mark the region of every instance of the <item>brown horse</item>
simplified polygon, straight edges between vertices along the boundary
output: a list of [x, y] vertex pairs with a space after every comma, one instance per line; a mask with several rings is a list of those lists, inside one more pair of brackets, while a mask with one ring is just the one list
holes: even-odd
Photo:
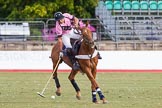
[[[87, 28], [88, 23], [87, 25], [86, 23], [86, 27], [79, 28], [79, 29], [81, 32], [82, 38], [81, 43], [78, 54], [75, 57], [77, 58], [80, 65], [80, 71], [84, 73], [85, 73], [91, 82], [92, 96], [92, 102], [97, 103], [98, 103], [96, 96], [97, 92], [101, 100], [102, 100], [104, 104], [108, 102], [107, 101], [104, 96], [96, 80], [96, 76], [98, 60], [97, 51], [95, 48], [95, 45], [93, 40], [92, 33], [88, 27]], [[53, 47], [51, 55], [52, 61], [53, 63], [53, 67], [54, 69], [59, 58], [60, 51], [62, 50], [62, 42], [60, 42], [58, 41], [56, 45]], [[76, 71], [72, 69], [70, 74], [69, 77], [68, 77], [71, 82], [71, 83], [75, 89], [77, 94], [76, 95], [77, 99], [80, 99], [81, 97], [80, 89], [74, 78], [75, 78], [75, 76], [79, 71]], [[54, 78], [57, 89], [56, 92], [57, 95], [61, 95], [61, 88], [58, 77], [57, 76], [57, 68], [53, 75], [53, 80]], [[64, 62], [71, 67], [72, 67], [72, 64], [68, 57], [64, 55], [64, 56], [61, 57]]]

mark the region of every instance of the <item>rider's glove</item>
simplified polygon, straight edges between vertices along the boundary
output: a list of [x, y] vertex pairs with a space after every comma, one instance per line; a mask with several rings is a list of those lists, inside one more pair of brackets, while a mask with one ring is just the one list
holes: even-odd
[[59, 55], [62, 59], [63, 56], [63, 54], [62, 50], [59, 54]]

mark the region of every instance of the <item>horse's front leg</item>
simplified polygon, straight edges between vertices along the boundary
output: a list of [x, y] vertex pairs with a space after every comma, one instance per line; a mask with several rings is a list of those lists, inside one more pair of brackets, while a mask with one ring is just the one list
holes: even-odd
[[97, 92], [96, 91], [95, 86], [92, 85], [91, 87], [92, 91], [92, 102], [98, 104], [97, 97], [96, 96]]
[[77, 71], [72, 70], [68, 78], [69, 78], [69, 79], [75, 90], [77, 94], [76, 93], [76, 97], [79, 101], [81, 98], [81, 94], [80, 89], [74, 78], [75, 78], [75, 75], [79, 72]]
[[96, 89], [98, 86], [98, 85], [93, 76], [91, 73], [92, 72], [87, 71], [86, 74], [87, 76], [91, 82], [92, 96], [92, 102], [98, 104], [98, 101], [96, 96], [97, 92]]
[[59, 80], [57, 76], [57, 70], [60, 63], [60, 59], [61, 61], [60, 56], [60, 52], [62, 49], [62, 45], [63, 47], [62, 42], [60, 39], [61, 38], [59, 38], [55, 46], [52, 48], [51, 57], [53, 64], [53, 71], [55, 71], [53, 75], [53, 78], [56, 85], [57, 90], [56, 91], [56, 95], [60, 96], [61, 94], [61, 88]]
[[92, 102], [96, 103], [97, 105], [98, 103], [96, 96], [97, 92], [99, 94], [100, 100], [103, 100], [103, 103], [107, 103], [107, 102], [100, 88], [99, 87], [99, 86], [95, 78], [96, 76], [96, 71], [92, 71], [90, 68], [89, 70], [87, 66], [85, 69], [85, 71], [87, 76], [91, 82], [92, 94]]
[[[53, 62], [53, 72], [54, 70], [53, 78], [57, 89], [55, 93], [56, 93], [57, 96], [60, 96], [61, 94], [61, 88], [59, 80], [57, 74], [58, 67], [60, 63], [60, 59], [61, 61], [60, 57], [59, 60], [57, 60], [53, 58], [52, 60]], [[57, 62], [56, 63], [56, 61], [57, 61]]]
[[[96, 87], [94, 85], [93, 88], [92, 88], [94, 92], [92, 94], [95, 94], [96, 95], [97, 92], [99, 96], [101, 101], [102, 100], [103, 101], [103, 104], [106, 104], [107, 103], [107, 101], [104, 95], [103, 95], [103, 93], [102, 93], [101, 89], [99, 88], [99, 86]], [[93, 69], [92, 74], [94, 78], [96, 80], [96, 73], [97, 73], [97, 69], [95, 68]], [[94, 91], [94, 89], [96, 90]], [[92, 96], [93, 97], [93, 95]], [[97, 82], [96, 82], [97, 83]], [[95, 88], [94, 87], [95, 87]]]
[[[54, 72], [53, 77], [57, 89], [56, 92], [55, 92], [57, 96], [60, 96], [61, 95], [61, 86], [57, 75], [57, 68], [56, 71]], [[57, 67], [58, 68], [58, 67]]]

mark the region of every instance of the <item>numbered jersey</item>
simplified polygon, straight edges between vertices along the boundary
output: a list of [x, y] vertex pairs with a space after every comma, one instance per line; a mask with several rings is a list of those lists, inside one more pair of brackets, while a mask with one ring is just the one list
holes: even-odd
[[74, 19], [74, 16], [68, 13], [64, 13], [63, 16], [64, 14], [64, 18], [65, 22], [61, 24], [60, 24], [58, 20], [56, 23], [56, 34], [59, 35], [63, 35], [69, 33], [72, 28], [72, 22], [73, 24], [72, 20]]

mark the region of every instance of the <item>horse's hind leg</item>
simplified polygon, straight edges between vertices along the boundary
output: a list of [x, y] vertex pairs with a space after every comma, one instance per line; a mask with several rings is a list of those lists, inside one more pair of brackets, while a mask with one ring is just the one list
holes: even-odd
[[69, 79], [75, 90], [77, 94], [76, 93], [76, 97], [79, 101], [81, 98], [81, 96], [80, 89], [74, 78], [75, 76], [78, 72], [79, 71], [76, 71], [72, 70], [68, 78], [69, 78]]

